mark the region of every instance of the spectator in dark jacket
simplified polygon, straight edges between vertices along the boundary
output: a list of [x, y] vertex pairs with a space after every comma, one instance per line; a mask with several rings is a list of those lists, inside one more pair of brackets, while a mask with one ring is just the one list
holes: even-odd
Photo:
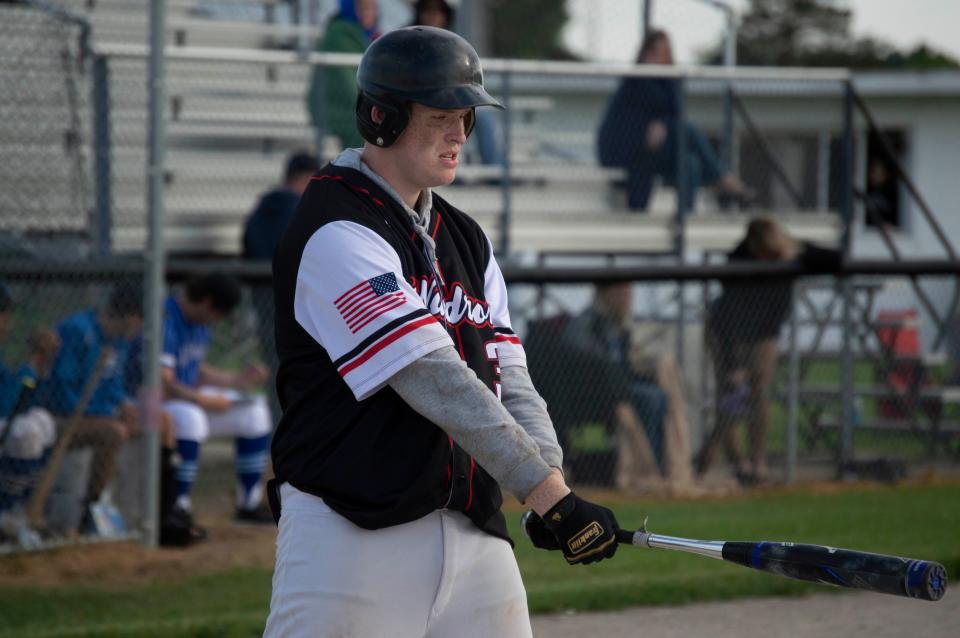
[[[682, 126], [685, 136], [685, 150], [683, 160], [686, 164], [687, 184], [691, 205], [701, 184], [714, 185], [721, 198], [733, 198], [745, 204], [755, 196], [753, 190], [722, 166], [710, 142], [702, 131], [681, 116], [679, 101], [680, 81], [672, 78], [630, 77], [623, 80], [609, 103], [598, 134], [598, 155], [602, 165], [627, 169], [628, 206], [635, 211], [647, 208], [655, 176], [660, 175], [668, 185], [677, 186], [677, 132]], [[669, 35], [661, 30], [654, 30], [647, 35], [638, 54], [637, 64], [673, 65], [673, 56]]]
[[304, 151], [299, 151], [290, 155], [287, 161], [283, 183], [263, 194], [246, 222], [243, 237], [242, 255], [245, 259], [256, 260], [271, 260], [276, 246], [296, 208], [300, 198], [310, 179], [319, 168], [318, 162], [314, 155]]
[[[256, 207], [246, 221], [243, 237], [242, 256], [248, 260], [272, 261], [275, 249], [296, 209], [302, 194], [312, 177], [320, 168], [315, 156], [304, 151], [292, 153], [287, 162], [283, 184], [262, 195]], [[271, 370], [271, 376], [275, 378], [278, 363], [274, 346], [274, 312], [272, 287], [268, 285], [257, 285], [252, 287], [251, 296], [258, 319], [258, 332], [262, 358]], [[274, 421], [279, 420], [280, 408], [274, 392], [269, 392], [270, 406]]]
[[[701, 476], [707, 471], [721, 441], [742, 485], [767, 482], [766, 440], [769, 423], [769, 392], [778, 354], [777, 347], [780, 331], [790, 312], [792, 295], [792, 280], [773, 280], [727, 282], [722, 293], [710, 306], [706, 327], [707, 344], [714, 361], [717, 389], [716, 424], [697, 457], [697, 472]], [[812, 272], [835, 272], [841, 264], [841, 252], [795, 241], [773, 218], [762, 217], [750, 221], [745, 237], [728, 256], [728, 262], [799, 261]], [[735, 425], [745, 416], [748, 424], [749, 457], [745, 458], [740, 448]]]

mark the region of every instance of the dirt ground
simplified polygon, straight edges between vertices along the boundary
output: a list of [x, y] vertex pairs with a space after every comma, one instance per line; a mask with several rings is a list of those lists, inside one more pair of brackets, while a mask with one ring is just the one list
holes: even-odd
[[606, 638], [683, 638], [699, 637], [722, 638], [819, 638], [827, 636], [882, 638], [943, 638], [960, 635], [960, 596], [948, 594], [936, 603], [868, 593], [844, 593], [840, 594], [821, 594], [800, 598], [770, 598], [695, 604], [678, 607], [660, 607], [638, 608], [614, 612], [546, 615], [533, 617], [534, 636], [546, 638], [582, 638], [586, 636], [602, 636]]

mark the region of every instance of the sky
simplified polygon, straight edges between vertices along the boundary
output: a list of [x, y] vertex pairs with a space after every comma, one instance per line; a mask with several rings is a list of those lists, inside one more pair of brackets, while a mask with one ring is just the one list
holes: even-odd
[[[960, 59], [960, 38], [957, 33], [960, 22], [960, 0], [846, 0], [846, 4], [853, 12], [853, 33], [858, 36], [868, 35], [890, 42], [900, 48], [910, 48], [923, 41]], [[570, 49], [588, 59], [600, 61], [633, 61], [638, 47], [641, 18], [641, 0], [568, 0], [570, 19], [564, 38]], [[721, 12], [699, 0], [654, 0], [652, 22], [670, 32], [678, 63], [695, 63], [699, 52], [717, 42], [724, 31], [724, 18]], [[726, 0], [740, 11], [748, 5], [747, 0]]]

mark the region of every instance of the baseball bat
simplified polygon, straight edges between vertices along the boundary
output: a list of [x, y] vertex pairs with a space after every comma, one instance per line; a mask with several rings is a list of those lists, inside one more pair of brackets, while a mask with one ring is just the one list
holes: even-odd
[[28, 521], [32, 527], [42, 527], [44, 522], [44, 507], [57, 474], [68, 449], [73, 436], [82, 423], [87, 406], [99, 383], [102, 373], [107, 361], [113, 354], [113, 348], [109, 346], [103, 346], [90, 376], [86, 379], [79, 399], [62, 430], [46, 465], [29, 500], [25, 509]]
[[[941, 600], [947, 588], [947, 574], [945, 568], [936, 562], [816, 545], [785, 542], [705, 541], [648, 533], [645, 523], [638, 531], [617, 530], [618, 543], [648, 548], [654, 548], [691, 553], [735, 563], [747, 567], [795, 579], [932, 601]], [[521, 522], [525, 534], [529, 511]]]

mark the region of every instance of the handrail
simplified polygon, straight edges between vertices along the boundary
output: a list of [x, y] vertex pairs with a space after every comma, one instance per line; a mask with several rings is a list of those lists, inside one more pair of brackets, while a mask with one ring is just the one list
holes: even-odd
[[[853, 192], [856, 198], [863, 203], [867, 215], [873, 222], [880, 233], [883, 240], [895, 261], [902, 261], [902, 257], [880, 216], [875, 209], [875, 205], [867, 198], [865, 192], [853, 185]], [[927, 293], [919, 284], [915, 275], [909, 277], [915, 294], [939, 327], [938, 336], [943, 330], [944, 323]], [[937, 343], [939, 344], [939, 337]]]
[[[885, 134], [881, 131], [868, 106], [851, 82], [849, 86], [852, 101], [866, 122], [868, 130], [876, 135], [882, 151], [893, 167], [896, 175], [911, 194], [940, 243], [951, 260], [957, 260], [957, 254], [946, 234], [933, 214], [931, 209], [892, 148]], [[938, 348], [946, 337], [949, 328], [948, 322], [960, 304], [960, 279], [954, 279], [953, 292], [943, 319], [914, 275], [909, 278], [914, 292], [934, 321], [938, 329], [933, 344], [934, 349]], [[887, 230], [863, 191], [854, 186], [853, 191], [856, 197], [864, 203], [866, 213], [875, 223], [885, 244], [896, 262], [902, 258]]]
[[[730, 68], [710, 66], [674, 65], [646, 65], [615, 63], [571, 62], [486, 58], [481, 61], [486, 73], [499, 73], [549, 75], [586, 75], [619, 78], [636, 76], [734, 81], [739, 80], [746, 81], [767, 80], [771, 81], [842, 82], [849, 81], [851, 75], [848, 69], [753, 67]], [[171, 47], [166, 48], [166, 58], [172, 60], [215, 61], [227, 61], [257, 63], [298, 64], [304, 63], [346, 66], [357, 66], [361, 58], [360, 54], [313, 52], [304, 57], [297, 53], [288, 51], [239, 49], [235, 48], [194, 46]], [[145, 57], [148, 52], [147, 46], [136, 44], [97, 44], [96, 53], [117, 57]]]
[[751, 116], [742, 100], [731, 86], [729, 93], [733, 104], [746, 126], [748, 132], [757, 144], [761, 152], [771, 168], [774, 174], [785, 188], [793, 201], [800, 209], [804, 208], [803, 198], [799, 191], [790, 180], [780, 161], [771, 150], [768, 143]]
[[[700, 265], [696, 264], [650, 264], [638, 266], [576, 267], [557, 267], [502, 265], [504, 279], [511, 284], [572, 283], [643, 281], [727, 281], [792, 279], [808, 276], [844, 277], [857, 275], [874, 276], [960, 275], [960, 261], [945, 259], [919, 259], [902, 261], [876, 260], [855, 260], [844, 263], [835, 271], [827, 272], [809, 269], [797, 262], [736, 263]], [[0, 260], [0, 278], [11, 280], [35, 280], [40, 277], [66, 277], [78, 280], [106, 280], [142, 274], [146, 264], [143, 259], [135, 257], [116, 257], [112, 258], [94, 258], [79, 262], [20, 259]], [[223, 271], [249, 281], [269, 281], [271, 277], [270, 261], [247, 261], [236, 259], [174, 259], [167, 262], [167, 277], [177, 282], [196, 272]]]

